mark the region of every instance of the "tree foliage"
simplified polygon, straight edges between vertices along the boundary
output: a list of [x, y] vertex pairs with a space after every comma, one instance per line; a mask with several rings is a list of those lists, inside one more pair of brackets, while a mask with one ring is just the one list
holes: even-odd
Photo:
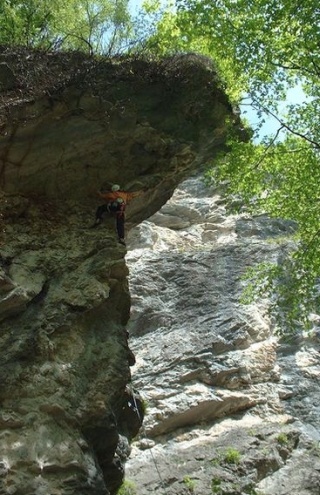
[[302, 2], [295, 0], [215, 0], [177, 0], [179, 16], [178, 23], [189, 38], [203, 36], [207, 36], [209, 45], [216, 54], [220, 51], [220, 56], [231, 59], [233, 67], [233, 78], [241, 78], [243, 92], [249, 93], [252, 98], [262, 102], [273, 109], [277, 109], [277, 99], [283, 96], [288, 85], [295, 85], [298, 81], [303, 81], [304, 87], [308, 94], [314, 95], [313, 81], [318, 82], [320, 66], [319, 39], [319, 30], [320, 10], [316, 0], [306, 0]]
[[[230, 193], [238, 195], [252, 211], [267, 212], [271, 215], [296, 221], [296, 249], [283, 251], [280, 262], [273, 264], [263, 264], [249, 274], [255, 285], [255, 294], [269, 296], [272, 302], [272, 308], [285, 330], [308, 325], [310, 311], [319, 311], [320, 239], [319, 205], [320, 163], [319, 155], [320, 143], [320, 84], [320, 8], [316, 0], [227, 0], [177, 0], [177, 25], [189, 43], [195, 38], [207, 39], [206, 48], [215, 58], [220, 68], [227, 67], [226, 77], [227, 91], [241, 102], [243, 96], [254, 107], [260, 117], [260, 128], [266, 115], [272, 115], [278, 122], [278, 130], [274, 136], [267, 136], [258, 143], [238, 143], [230, 139], [231, 152], [215, 164], [209, 175], [216, 180], [227, 181]], [[306, 95], [303, 101], [290, 105], [280, 114], [281, 103], [285, 98], [287, 90], [299, 84]]]
[[130, 17], [128, 11], [128, 0], [29, 0], [25, 3], [18, 0], [0, 0], [0, 43], [23, 45], [34, 47], [61, 49], [78, 49], [91, 54], [116, 51], [127, 37], [130, 30]]

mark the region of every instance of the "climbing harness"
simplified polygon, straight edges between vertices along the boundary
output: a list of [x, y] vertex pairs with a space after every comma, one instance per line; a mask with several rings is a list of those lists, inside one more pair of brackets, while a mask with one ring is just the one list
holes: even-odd
[[114, 213], [120, 212], [124, 212], [126, 204], [125, 203], [123, 199], [119, 197], [115, 200], [110, 202], [107, 204], [107, 208], [109, 212], [116, 212]]

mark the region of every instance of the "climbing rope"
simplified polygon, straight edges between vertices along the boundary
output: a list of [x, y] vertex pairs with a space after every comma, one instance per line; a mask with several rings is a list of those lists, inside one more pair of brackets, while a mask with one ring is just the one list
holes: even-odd
[[[143, 424], [143, 419], [140, 414], [138, 406], [136, 401], [135, 394], [133, 388], [131, 384], [127, 384], [130, 391], [134, 401], [135, 408], [137, 412], [141, 425], [141, 429], [145, 438], [147, 439], [148, 438], [146, 430]], [[158, 466], [155, 458], [152, 451], [152, 448], [149, 448], [152, 459], [153, 462], [160, 481], [161, 488], [165, 491], [166, 491], [166, 487], [165, 487], [163, 478], [162, 477]]]

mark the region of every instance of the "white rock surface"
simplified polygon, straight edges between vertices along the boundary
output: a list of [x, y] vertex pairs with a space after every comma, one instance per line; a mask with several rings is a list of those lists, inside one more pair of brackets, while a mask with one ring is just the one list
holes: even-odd
[[[290, 344], [279, 343], [267, 312], [267, 300], [246, 306], [241, 303], [241, 295], [244, 284], [242, 277], [248, 267], [265, 260], [276, 260], [283, 240], [293, 232], [293, 224], [264, 216], [251, 217], [247, 214], [228, 215], [220, 191], [207, 188], [198, 177], [184, 182], [161, 211], [130, 233], [128, 259], [132, 305], [130, 325], [130, 345], [136, 356], [136, 364], [133, 370], [133, 386], [139, 389], [147, 403], [147, 412], [142, 430], [126, 468], [126, 478], [134, 482], [140, 495], [149, 493], [172, 494], [195, 493], [199, 495], [216, 494], [319, 495], [320, 477], [320, 447], [318, 431], [320, 420], [320, 364], [319, 341], [306, 338]], [[241, 456], [237, 462], [226, 461], [227, 451], [233, 449]]]

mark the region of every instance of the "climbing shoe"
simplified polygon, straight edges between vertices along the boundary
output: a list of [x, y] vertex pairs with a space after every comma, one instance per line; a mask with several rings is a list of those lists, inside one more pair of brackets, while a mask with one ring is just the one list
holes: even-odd
[[119, 243], [125, 246], [126, 246], [125, 240], [123, 238], [119, 238]]

